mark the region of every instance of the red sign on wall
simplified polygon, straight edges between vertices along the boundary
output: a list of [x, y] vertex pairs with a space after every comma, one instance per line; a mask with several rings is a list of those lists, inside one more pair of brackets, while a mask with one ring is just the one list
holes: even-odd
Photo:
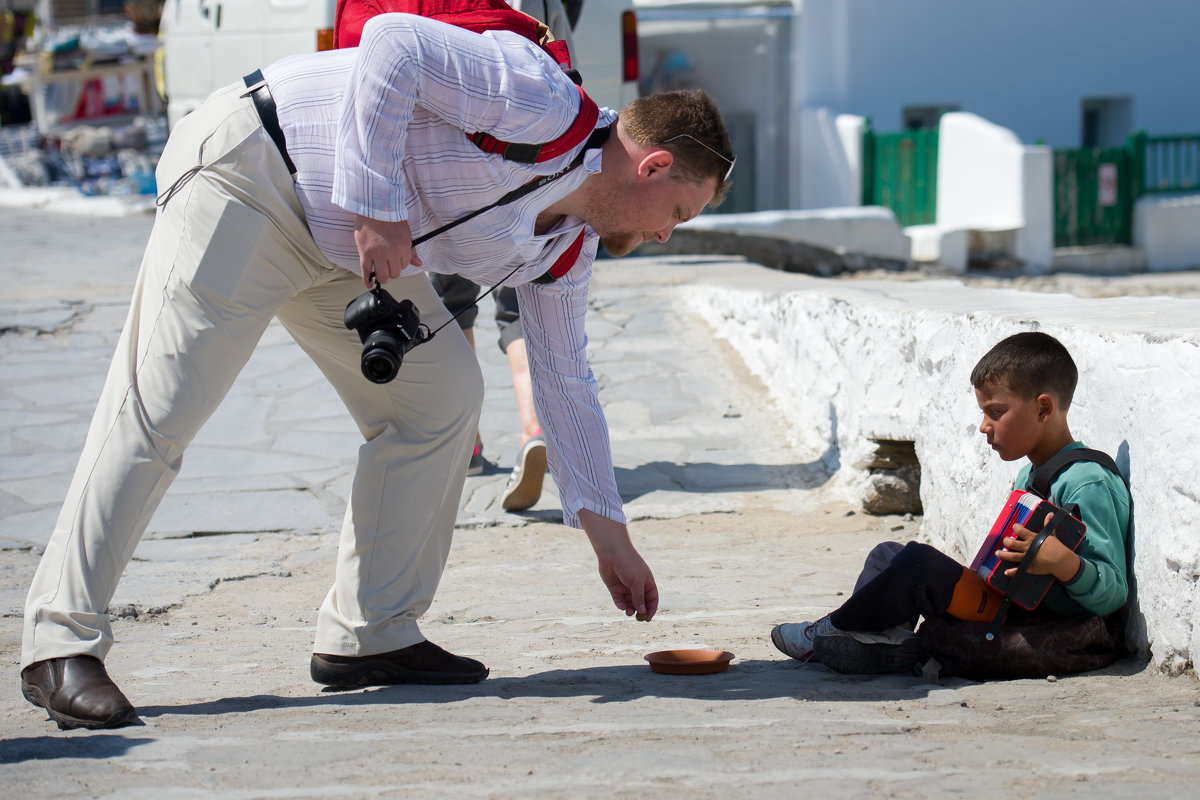
[[1117, 165], [1112, 163], [1104, 163], [1099, 165], [1098, 174], [1099, 207], [1110, 207], [1117, 205], [1117, 186], [1118, 176]]

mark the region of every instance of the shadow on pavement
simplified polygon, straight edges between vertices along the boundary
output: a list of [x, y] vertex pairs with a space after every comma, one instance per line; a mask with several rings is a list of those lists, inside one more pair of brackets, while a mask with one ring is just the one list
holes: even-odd
[[502, 699], [589, 697], [593, 703], [623, 702], [646, 698], [672, 698], [703, 701], [749, 701], [777, 698], [810, 699], [826, 701], [872, 702], [924, 698], [935, 686], [909, 675], [838, 675], [818, 665], [803, 665], [787, 661], [752, 660], [733, 664], [726, 672], [709, 675], [681, 676], [657, 674], [644, 665], [592, 667], [574, 670], [554, 670], [521, 677], [499, 678], [468, 686], [393, 686], [341, 691], [327, 690], [306, 697], [282, 697], [274, 694], [226, 698], [203, 702], [138, 708], [142, 718], [176, 715], [217, 715], [247, 713], [267, 709], [295, 709], [460, 702], [466, 700], [490, 697]]
[[623, 501], [628, 502], [656, 491], [709, 493], [718, 492], [749, 492], [768, 489], [814, 489], [826, 483], [832, 474], [820, 459], [810, 463], [773, 465], [755, 464], [720, 464], [708, 462], [677, 463], [662, 461], [649, 462], [632, 469], [615, 467], [616, 481]]
[[[644, 665], [603, 666], [571, 670], [552, 670], [521, 677], [502, 677], [467, 686], [392, 686], [343, 691], [322, 690], [308, 696], [249, 695], [201, 702], [141, 707], [138, 714], [144, 719], [174, 716], [222, 716], [281, 709], [301, 712], [309, 709], [371, 707], [413, 704], [448, 704], [489, 697], [504, 700], [524, 698], [586, 698], [595, 703], [626, 702], [649, 698], [668, 698], [706, 702], [784, 699], [827, 702], [872, 703], [918, 700], [939, 689], [952, 690], [977, 685], [973, 680], [947, 679], [933, 685], [911, 675], [841, 675], [816, 664], [800, 664], [789, 659], [736, 661], [727, 671], [710, 675], [680, 676], [657, 674]], [[115, 732], [93, 731], [0, 740], [0, 765], [61, 759], [108, 759], [118, 757], [138, 746], [156, 741], [156, 737], [127, 737]], [[1096, 672], [1064, 677], [1059, 681], [1085, 681], [1093, 675], [1130, 676], [1150, 667], [1148, 659], [1134, 654]]]
[[0, 765], [21, 763], [31, 761], [50, 761], [60, 759], [97, 759], [106, 760], [122, 756], [135, 747], [153, 742], [153, 737], [127, 737], [120, 734], [90, 731], [82, 731], [77, 735], [68, 734], [24, 737], [3, 740], [0, 752]]
[[615, 467], [615, 477], [623, 502], [628, 502], [655, 491], [680, 491], [706, 493], [717, 492], [742, 492], [769, 489], [815, 489], [825, 484], [837, 470], [840, 464], [837, 443], [837, 420], [836, 411], [831, 402], [829, 411], [831, 431], [830, 442], [823, 453], [813, 461], [805, 463], [772, 465], [751, 463], [735, 464], [720, 464], [708, 462], [679, 463], [663, 461], [647, 462], [633, 469]]

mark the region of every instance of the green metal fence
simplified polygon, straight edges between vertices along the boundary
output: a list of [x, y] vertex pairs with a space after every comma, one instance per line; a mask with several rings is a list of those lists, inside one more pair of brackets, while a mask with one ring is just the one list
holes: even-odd
[[900, 225], [930, 224], [936, 221], [936, 203], [938, 133], [936, 129], [920, 130], [883, 134], [873, 132], [868, 121], [863, 136], [862, 204], [885, 206], [893, 211]]
[[1055, 149], [1054, 153], [1055, 247], [1132, 243], [1133, 212], [1138, 197], [1150, 194], [1200, 191], [1200, 135], [1150, 137], [1140, 132], [1129, 137], [1124, 147], [1104, 148]]
[[1135, 169], [1140, 161], [1138, 194], [1144, 194], [1200, 191], [1200, 135], [1150, 137], [1143, 133], [1139, 133], [1130, 138], [1130, 145], [1135, 161]]
[[[1139, 196], [1178, 192], [1200, 192], [1200, 135], [1148, 136], [1142, 131], [1129, 137], [1123, 147], [1054, 149], [1055, 247], [1132, 243], [1133, 212]], [[890, 207], [901, 226], [935, 223], [936, 215], [938, 132], [934, 129], [882, 134], [873, 132], [868, 119], [863, 131], [862, 204]]]

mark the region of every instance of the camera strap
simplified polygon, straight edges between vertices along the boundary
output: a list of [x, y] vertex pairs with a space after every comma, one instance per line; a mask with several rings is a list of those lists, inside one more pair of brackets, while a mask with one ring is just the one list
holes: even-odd
[[580, 153], [564, 169], [552, 174], [538, 177], [509, 192], [488, 206], [482, 207], [413, 240], [412, 245], [415, 246], [426, 241], [474, 218], [487, 211], [500, 206], [509, 204], [559, 179], [582, 165], [587, 150], [598, 148], [607, 140], [610, 134], [610, 127], [604, 127], [593, 131]]
[[[511, 203], [555, 181], [581, 166], [588, 150], [600, 147], [610, 137], [610, 126], [594, 130], [577, 156], [564, 169], [552, 174], [538, 177], [507, 193], [489, 205], [469, 213], [413, 240], [413, 247], [468, 221], [491, 209]], [[517, 265], [495, 285], [489, 288], [471, 304], [463, 308], [449, 320], [433, 331], [430, 336], [441, 330], [472, 308], [494, 291], [524, 265]], [[535, 281], [541, 283], [551, 282], [560, 276], [553, 269]], [[568, 253], [574, 252], [576, 260], [581, 250], [582, 240], [578, 238], [568, 249]]]

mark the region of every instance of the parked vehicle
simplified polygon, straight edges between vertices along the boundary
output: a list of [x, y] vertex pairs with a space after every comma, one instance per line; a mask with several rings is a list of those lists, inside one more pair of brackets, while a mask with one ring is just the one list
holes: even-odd
[[638, 97], [639, 64], [637, 19], [632, 0], [581, 0], [581, 11], [573, 32], [572, 61], [584, 79], [583, 87], [598, 104], [617, 110]]
[[[331, 48], [337, 0], [166, 0], [159, 29], [164, 42], [164, 72], [168, 122], [172, 126], [183, 116], [198, 106], [212, 91], [286, 55]], [[584, 77], [588, 92], [600, 105], [618, 109], [637, 96], [636, 20], [630, 0], [583, 0], [574, 32], [573, 62]]]

